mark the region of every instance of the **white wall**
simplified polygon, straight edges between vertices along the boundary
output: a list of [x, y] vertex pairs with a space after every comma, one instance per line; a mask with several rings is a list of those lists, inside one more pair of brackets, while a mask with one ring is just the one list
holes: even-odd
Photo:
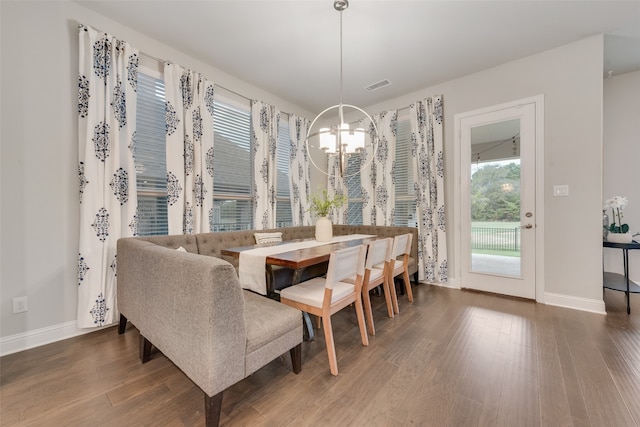
[[[623, 212], [625, 222], [629, 224], [632, 233], [640, 232], [640, 96], [640, 71], [634, 72], [611, 77], [604, 80], [604, 151], [603, 200], [618, 195], [628, 197], [629, 205]], [[620, 250], [610, 249], [605, 249], [605, 267], [608, 271], [623, 272], [622, 254]], [[629, 251], [630, 277], [640, 284], [640, 251]]]
[[[2, 1], [0, 5], [2, 70], [1, 75], [1, 199], [0, 322], [1, 354], [10, 351], [16, 336], [30, 335], [26, 341], [37, 343], [79, 333], [75, 328], [76, 309], [78, 237], [77, 112], [78, 28], [79, 22], [122, 38], [145, 53], [155, 57], [170, 60], [203, 73], [217, 84], [246, 96], [274, 104], [283, 111], [313, 117], [311, 113], [183, 54], [72, 2], [64, 1]], [[12, 298], [28, 296], [28, 313], [12, 314]]]
[[[601, 246], [602, 162], [602, 102], [603, 36], [595, 36], [587, 39], [515, 61], [378, 104], [366, 108], [369, 113], [395, 108], [405, 107], [418, 100], [437, 94], [443, 94], [444, 110], [444, 135], [446, 166], [446, 192], [448, 211], [448, 253], [451, 279], [455, 281], [458, 275], [453, 245], [457, 240], [458, 225], [453, 224], [454, 182], [454, 115], [497, 104], [543, 94], [545, 99], [544, 192], [544, 277], [542, 282], [548, 303], [578, 307], [602, 305], [602, 250]], [[570, 186], [570, 197], [552, 197], [553, 185], [566, 184]]]

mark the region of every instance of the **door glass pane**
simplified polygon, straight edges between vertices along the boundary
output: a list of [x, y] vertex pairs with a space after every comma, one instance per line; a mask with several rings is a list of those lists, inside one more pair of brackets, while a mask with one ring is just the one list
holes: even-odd
[[520, 119], [507, 121], [471, 128], [471, 160], [470, 181], [471, 255], [471, 272], [521, 277], [520, 234], [521, 203], [520, 146]]

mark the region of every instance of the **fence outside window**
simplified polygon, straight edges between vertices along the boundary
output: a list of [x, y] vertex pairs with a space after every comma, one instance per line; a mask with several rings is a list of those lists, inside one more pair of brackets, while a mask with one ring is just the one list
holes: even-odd
[[480, 227], [472, 227], [471, 231], [472, 249], [485, 250], [508, 251], [520, 251], [520, 226], [516, 227], [502, 228]]

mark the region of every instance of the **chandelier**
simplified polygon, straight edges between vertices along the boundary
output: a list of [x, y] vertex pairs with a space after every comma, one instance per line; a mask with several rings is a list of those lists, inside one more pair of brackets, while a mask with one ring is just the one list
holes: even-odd
[[[350, 6], [348, 0], [334, 0], [334, 7], [340, 14], [340, 103], [326, 109], [316, 116], [309, 127], [305, 141], [310, 161], [317, 169], [330, 176], [330, 172], [319, 166], [313, 158], [315, 153], [321, 153], [325, 156], [336, 156], [338, 161], [338, 169], [341, 177], [347, 177], [355, 175], [365, 168], [372, 159], [374, 155], [378, 131], [376, 125], [371, 116], [359, 107], [343, 103], [343, 65], [342, 42], [342, 12]], [[364, 115], [370, 121], [370, 144], [366, 145], [366, 137], [369, 132], [362, 127], [357, 127], [345, 122], [345, 108], [353, 110]], [[317, 130], [313, 129], [317, 122], [326, 120], [329, 116], [334, 117], [337, 109], [338, 123], [331, 127], [322, 127]], [[361, 161], [357, 170], [345, 174], [348, 163], [348, 158], [353, 155], [361, 156]], [[333, 111], [332, 115], [326, 114]]]

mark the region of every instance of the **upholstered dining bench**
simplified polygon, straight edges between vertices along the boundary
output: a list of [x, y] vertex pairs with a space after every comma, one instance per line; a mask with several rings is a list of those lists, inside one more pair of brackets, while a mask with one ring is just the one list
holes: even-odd
[[[219, 425], [223, 391], [288, 351], [291, 356], [294, 374], [301, 371], [302, 316], [300, 311], [241, 288], [236, 271], [232, 265], [221, 259], [192, 252], [180, 251], [139, 238], [125, 238], [118, 241], [117, 255], [118, 307], [121, 314], [119, 332], [123, 334], [128, 319], [140, 332], [140, 359], [144, 364], [150, 359], [152, 346], [159, 350], [191, 379], [204, 392], [206, 426]], [[195, 242], [192, 236], [183, 236], [180, 242], [193, 250]], [[165, 236], [155, 239], [169, 243], [174, 237]]]

